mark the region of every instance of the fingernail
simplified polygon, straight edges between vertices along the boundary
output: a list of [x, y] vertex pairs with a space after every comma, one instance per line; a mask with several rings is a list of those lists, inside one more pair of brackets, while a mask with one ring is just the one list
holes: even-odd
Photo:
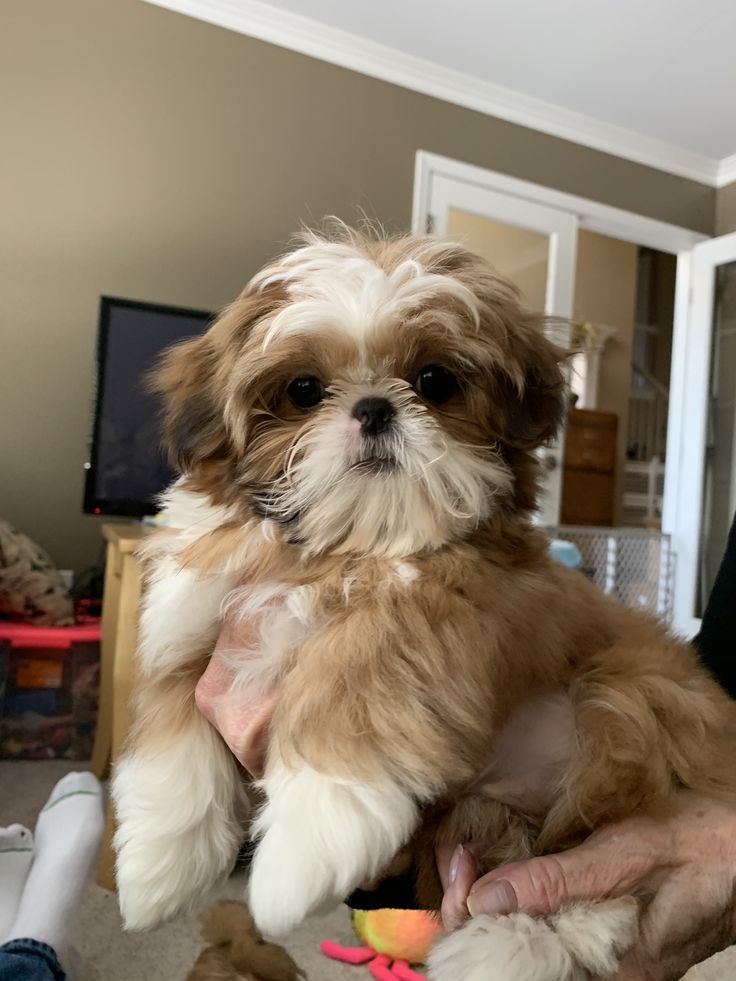
[[459, 865], [463, 855], [464, 851], [463, 845], [461, 843], [456, 849], [452, 857], [449, 870], [449, 884], [453, 884], [456, 881], [459, 869]]
[[518, 900], [515, 892], [509, 881], [501, 879], [492, 884], [470, 892], [467, 901], [468, 910], [473, 917], [480, 914], [495, 915], [503, 915], [518, 911]]

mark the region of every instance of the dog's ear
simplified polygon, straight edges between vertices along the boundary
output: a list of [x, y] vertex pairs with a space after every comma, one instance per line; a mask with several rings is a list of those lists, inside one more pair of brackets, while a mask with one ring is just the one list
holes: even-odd
[[205, 335], [176, 344], [164, 352], [158, 366], [149, 378], [149, 387], [163, 397], [162, 433], [164, 446], [171, 463], [182, 473], [189, 473], [199, 464], [224, 454], [227, 447], [227, 435], [221, 407], [217, 403], [215, 383], [216, 353], [210, 334]]
[[250, 283], [238, 298], [225, 309], [204, 335], [177, 344], [165, 351], [157, 367], [149, 377], [149, 387], [163, 397], [163, 442], [172, 463], [183, 473], [190, 473], [202, 464], [225, 458], [235, 450], [242, 452], [246, 441], [245, 426], [240, 427], [237, 438], [243, 444], [235, 446], [228, 427], [225, 410], [225, 391], [237, 371], [238, 360], [254, 326], [283, 302], [283, 290], [278, 284], [259, 287]]
[[533, 450], [552, 440], [557, 434], [566, 414], [568, 399], [567, 385], [562, 367], [571, 353], [554, 343], [544, 334], [541, 323], [531, 323], [516, 339], [512, 370], [502, 374], [499, 381], [500, 395], [505, 407], [503, 440], [508, 444], [519, 449]]

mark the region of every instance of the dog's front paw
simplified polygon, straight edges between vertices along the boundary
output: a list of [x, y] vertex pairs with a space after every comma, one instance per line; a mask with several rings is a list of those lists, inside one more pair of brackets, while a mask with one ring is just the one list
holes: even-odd
[[[136, 829], [135, 840], [129, 836], [130, 825], [122, 824], [115, 840], [118, 853], [116, 877], [121, 915], [126, 930], [141, 930], [154, 927], [184, 911], [195, 909], [204, 901], [222, 873], [218, 857], [202, 850], [206, 846], [205, 835], [182, 834], [171, 837], [160, 837], [150, 826], [151, 838], [142, 841]], [[210, 868], [205, 873], [205, 865], [211, 862]], [[197, 849], [200, 856], [192, 861]]]
[[323, 775], [307, 767], [291, 772], [280, 765], [272, 767], [263, 784], [268, 800], [255, 824], [256, 833], [262, 836], [253, 861], [249, 890], [249, 904], [258, 928], [267, 935], [281, 936], [296, 926], [310, 913], [341, 901], [363, 881], [378, 875], [409, 837], [417, 823], [417, 807], [413, 800], [390, 780], [372, 784], [360, 784]]
[[[207, 900], [210, 890], [233, 867], [242, 833], [234, 814], [235, 788], [224, 767], [218, 767], [216, 755], [203, 759], [205, 779], [187, 779], [187, 772], [173, 781], [166, 769], [167, 758], [163, 753], [154, 761], [126, 757], [117, 764], [113, 781], [113, 792], [118, 823], [114, 844], [117, 853], [116, 874], [121, 912], [125, 929], [139, 930], [155, 926], [182, 911], [194, 909]], [[233, 769], [229, 759], [225, 757], [228, 766]]]
[[549, 920], [566, 948], [577, 961], [595, 977], [607, 977], [615, 975], [618, 970], [620, 957], [630, 949], [637, 940], [639, 929], [639, 905], [632, 896], [595, 902], [572, 902]]
[[320, 853], [314, 843], [310, 845], [305, 836], [291, 833], [290, 829], [272, 828], [259, 843], [253, 862], [249, 886], [248, 902], [255, 921], [260, 931], [269, 936], [283, 936], [295, 927], [311, 913], [337, 899], [334, 872], [331, 868], [331, 855]]
[[588, 976], [579, 970], [553, 930], [543, 919], [535, 919], [525, 914], [514, 914], [500, 917], [478, 916], [471, 920], [460, 929], [440, 939], [429, 955], [427, 965], [429, 981], [541, 981], [581, 981]]
[[580, 981], [587, 981], [591, 976], [610, 977], [617, 972], [619, 957], [633, 945], [637, 935], [638, 909], [634, 900], [626, 898], [596, 903], [582, 903], [567, 907], [553, 917], [537, 918], [520, 913], [497, 917], [479, 916], [468, 921], [462, 928], [440, 939], [429, 955], [428, 970], [430, 981]]

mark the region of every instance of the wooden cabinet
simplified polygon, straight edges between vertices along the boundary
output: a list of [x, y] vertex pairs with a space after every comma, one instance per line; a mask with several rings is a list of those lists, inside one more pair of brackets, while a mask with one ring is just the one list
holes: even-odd
[[608, 526], [613, 525], [614, 515], [617, 440], [617, 416], [612, 413], [574, 409], [569, 412], [565, 444], [561, 514], [561, 524]]

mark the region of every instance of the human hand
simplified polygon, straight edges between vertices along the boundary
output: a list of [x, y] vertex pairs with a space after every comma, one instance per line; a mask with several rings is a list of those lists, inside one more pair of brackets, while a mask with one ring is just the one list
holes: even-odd
[[643, 900], [639, 942], [621, 963], [620, 979], [678, 979], [689, 967], [733, 942], [736, 932], [734, 890], [736, 879], [736, 808], [683, 793], [672, 816], [660, 818], [635, 817], [597, 831], [583, 845], [563, 853], [505, 865], [478, 879], [473, 845], [438, 849], [437, 862], [445, 892], [441, 915], [447, 929], [456, 929], [467, 917], [482, 914], [501, 915], [519, 911], [541, 916], [553, 913], [570, 901], [635, 895]]
[[263, 771], [268, 741], [268, 730], [275, 706], [276, 697], [274, 689], [264, 692], [258, 684], [233, 684], [236, 674], [235, 657], [246, 657], [253, 638], [254, 627], [235, 618], [225, 622], [213, 653], [195, 691], [195, 701], [199, 710], [218, 731], [234, 755], [253, 777], [260, 777]]

